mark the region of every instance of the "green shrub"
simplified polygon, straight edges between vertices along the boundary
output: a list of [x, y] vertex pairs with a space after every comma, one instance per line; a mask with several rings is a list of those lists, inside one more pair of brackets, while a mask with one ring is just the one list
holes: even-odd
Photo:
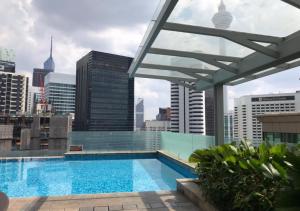
[[258, 148], [253, 147], [247, 142], [243, 141], [238, 146], [230, 145], [223, 145], [214, 147], [210, 149], [200, 150], [196, 150], [190, 157], [190, 162], [197, 162], [196, 171], [199, 176], [200, 184], [201, 188], [209, 201], [221, 210], [273, 210], [279, 203], [279, 195], [282, 190], [289, 190], [293, 186], [290, 174], [294, 168], [291, 162], [292, 158], [298, 157], [291, 153], [285, 145], [278, 145], [272, 146], [266, 143], [262, 143]]

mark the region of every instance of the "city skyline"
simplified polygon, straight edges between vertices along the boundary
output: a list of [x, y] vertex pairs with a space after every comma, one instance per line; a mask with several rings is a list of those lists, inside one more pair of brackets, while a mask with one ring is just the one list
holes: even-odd
[[[144, 2], [133, 0], [126, 4], [126, 8], [122, 8], [122, 4], [116, 4], [117, 1], [106, 1], [93, 5], [97, 1], [79, 2], [74, 7], [67, 7], [72, 2], [68, 0], [62, 1], [37, 1], [33, 0], [21, 1], [13, 1], [3, 0], [3, 6], [0, 10], [4, 17], [0, 21], [1, 26], [5, 26], [0, 29], [0, 42], [5, 44], [3, 47], [15, 49], [16, 55], [16, 69], [17, 73], [25, 73], [29, 75], [34, 67], [42, 67], [43, 62], [49, 56], [49, 39], [52, 34], [54, 40], [53, 53], [55, 60], [57, 72], [62, 73], [75, 74], [75, 69], [76, 61], [92, 49], [129, 56], [133, 56], [137, 49], [150, 20], [156, 8], [158, 1], [152, 2]], [[297, 68], [237, 86], [228, 88], [229, 108], [233, 110], [233, 98], [253, 94], [266, 94], [273, 93], [294, 92], [300, 89], [300, 71], [298, 67]], [[145, 119], [154, 119], [157, 112], [157, 108], [170, 106], [169, 91], [170, 93], [170, 82], [147, 79], [136, 79], [136, 98], [141, 97], [145, 99]], [[231, 11], [234, 17], [233, 29], [239, 28], [234, 24], [238, 19], [240, 24], [251, 21], [248, 18], [253, 18], [257, 22], [256, 17], [248, 17], [236, 18], [243, 15], [239, 13], [236, 1], [225, 1], [227, 9]], [[207, 2], [207, 13], [209, 19], [217, 10], [219, 1]], [[75, 16], [80, 8], [92, 11], [86, 16], [79, 20]], [[101, 9], [112, 6], [108, 4], [114, 4], [114, 11], [105, 11], [102, 16], [99, 16]], [[272, 6], [274, 14], [281, 7]], [[278, 23], [274, 22], [270, 22], [270, 29]], [[254, 28], [249, 30], [255, 32], [257, 26], [248, 26]], [[288, 31], [290, 26], [281, 26]], [[288, 14], [293, 18], [298, 18], [293, 14]], [[73, 10], [69, 9], [63, 10], [60, 8], [73, 8]], [[212, 26], [212, 22], [206, 25]], [[118, 15], [114, 12], [118, 10]], [[133, 15], [131, 11], [135, 11]]]

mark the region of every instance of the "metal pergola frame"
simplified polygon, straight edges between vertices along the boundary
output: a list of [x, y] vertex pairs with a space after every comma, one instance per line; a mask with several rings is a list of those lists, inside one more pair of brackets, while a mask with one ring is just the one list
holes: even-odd
[[[193, 89], [201, 91], [210, 88], [215, 88], [215, 100], [218, 105], [223, 105], [223, 98], [221, 103], [223, 89], [223, 85], [235, 85], [239, 84], [295, 67], [300, 66], [300, 30], [285, 37], [279, 37], [234, 31], [205, 27], [166, 22], [168, 18], [179, 0], [166, 0], [149, 33], [141, 47], [141, 49], [131, 65], [128, 72], [130, 77], [138, 77], [160, 79], [166, 80]], [[156, 48], [151, 47], [161, 30], [192, 34], [211, 36], [223, 38], [253, 50], [254, 52], [247, 56], [243, 57], [237, 57], [176, 50]], [[218, 68], [217, 70], [183, 67], [168, 65], [145, 63], [143, 61], [147, 53], [151, 54], [171, 56], [196, 59], [209, 64]], [[223, 119], [222, 118], [224, 112], [222, 106], [215, 106], [216, 118], [216, 122], [215, 126], [217, 143], [221, 145], [224, 141], [222, 138], [224, 131]], [[157, 74], [137, 73], [138, 68], [173, 71], [181, 73], [187, 76], [186, 78], [171, 75], [167, 76]], [[299, 9], [300, 9], [300, 0], [281, 0], [283, 1]], [[266, 45], [259, 44], [264, 42]], [[192, 86], [190, 82], [193, 82]]]

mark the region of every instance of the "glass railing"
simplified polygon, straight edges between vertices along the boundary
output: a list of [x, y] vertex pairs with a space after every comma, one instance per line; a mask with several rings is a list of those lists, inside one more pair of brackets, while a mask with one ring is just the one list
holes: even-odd
[[183, 160], [187, 160], [194, 150], [208, 148], [214, 145], [214, 137], [194, 134], [188, 134], [168, 132], [154, 131], [115, 131], [111, 132], [95, 131], [74, 131], [69, 134], [67, 146], [67, 150], [25, 150], [5, 151], [7, 152], [0, 151], [0, 158], [11, 157], [32, 157], [55, 156], [63, 156], [65, 152], [77, 151], [81, 151], [85, 153], [102, 152], [141, 151], [154, 151], [161, 150], [175, 157]]
[[154, 151], [161, 150], [183, 160], [187, 160], [194, 150], [208, 148], [214, 145], [214, 137], [194, 134], [189, 134], [154, 131], [117, 131], [113, 132], [91, 131], [76, 131], [70, 133], [68, 141], [68, 150], [80, 147], [83, 152], [108, 152], [131, 151]]
[[160, 149], [160, 132], [144, 131], [135, 131], [137, 132], [129, 131], [115, 131], [111, 132], [95, 131], [74, 131], [69, 134], [68, 143], [68, 149], [72, 148], [72, 146], [82, 146], [82, 151], [87, 152], [100, 152], [123, 151], [155, 151]]
[[44, 149], [46, 150], [40, 149], [42, 150], [20, 150], [4, 151], [0, 151], [0, 160], [3, 158], [9, 158], [26, 157], [40, 157], [57, 156], [63, 156], [66, 151], [67, 150], [50, 150]]
[[215, 145], [215, 141], [214, 136], [209, 136], [194, 134], [175, 133], [169, 132], [162, 132], [161, 135], [161, 150], [171, 154], [176, 157], [180, 159], [185, 160], [187, 161], [190, 155], [197, 149], [205, 149]]

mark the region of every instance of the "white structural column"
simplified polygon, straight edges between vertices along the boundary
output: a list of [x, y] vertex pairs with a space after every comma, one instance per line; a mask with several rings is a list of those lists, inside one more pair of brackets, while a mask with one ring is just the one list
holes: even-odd
[[214, 86], [214, 97], [215, 115], [215, 143], [216, 145], [220, 145], [224, 144], [224, 108], [223, 89], [223, 84], [218, 84]]

